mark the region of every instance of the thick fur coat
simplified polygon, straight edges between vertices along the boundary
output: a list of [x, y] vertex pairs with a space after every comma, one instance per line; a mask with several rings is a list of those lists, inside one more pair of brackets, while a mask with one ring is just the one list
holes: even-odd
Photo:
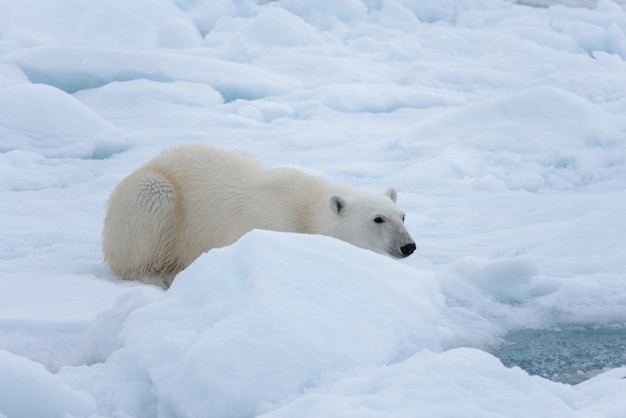
[[405, 257], [413, 252], [416, 246], [403, 225], [404, 215], [395, 205], [396, 193], [393, 188], [382, 194], [373, 194], [347, 186], [335, 184], [292, 168], [266, 168], [254, 159], [243, 154], [204, 145], [185, 145], [168, 149], [128, 176], [114, 190], [109, 200], [103, 233], [103, 248], [105, 259], [114, 273], [128, 280], [138, 279], [151, 282], [155, 281], [168, 288], [175, 275], [208, 250], [229, 245], [251, 230], [256, 229], [328, 235], [367, 249], [397, 257]]

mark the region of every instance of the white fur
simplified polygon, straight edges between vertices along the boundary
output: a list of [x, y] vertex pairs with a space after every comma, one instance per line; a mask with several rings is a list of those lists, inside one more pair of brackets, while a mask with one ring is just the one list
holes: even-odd
[[109, 199], [103, 234], [103, 248], [105, 259], [114, 273], [129, 280], [158, 276], [164, 279], [164, 287], [168, 287], [175, 276], [205, 251], [231, 244], [251, 230], [258, 229], [328, 235], [367, 249], [397, 257], [409, 256], [412, 251], [403, 254], [402, 247], [414, 246], [413, 241], [403, 225], [404, 214], [395, 206], [396, 192], [392, 187], [383, 194], [372, 194], [347, 186], [334, 184], [292, 168], [279, 168], [267, 169], [255, 160], [245, 155], [204, 145], [186, 145], [168, 149], [124, 179], [116, 188]]

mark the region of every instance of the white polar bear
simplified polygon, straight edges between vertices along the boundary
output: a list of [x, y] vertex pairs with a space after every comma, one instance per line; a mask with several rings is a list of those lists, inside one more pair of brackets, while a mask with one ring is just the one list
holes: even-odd
[[168, 149], [128, 176], [114, 190], [109, 200], [103, 233], [103, 248], [105, 259], [114, 273], [128, 280], [138, 279], [168, 287], [176, 275], [204, 252], [233, 243], [246, 233], [254, 229], [327, 235], [370, 250], [398, 258], [410, 256], [417, 247], [404, 226], [404, 213], [395, 205], [397, 193], [392, 187], [383, 194], [373, 194], [343, 185], [334, 184], [292, 168], [267, 168], [247, 155], [197, 144], [180, 146]]

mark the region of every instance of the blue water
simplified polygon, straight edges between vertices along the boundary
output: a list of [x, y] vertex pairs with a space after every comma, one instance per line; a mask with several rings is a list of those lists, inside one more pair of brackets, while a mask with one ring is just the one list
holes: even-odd
[[518, 366], [532, 375], [538, 375], [551, 380], [572, 384], [576, 384], [588, 379], [604, 371], [626, 365], [626, 328], [605, 328], [582, 327], [569, 329], [549, 330], [519, 330], [511, 333], [504, 337], [504, 343], [490, 351], [502, 361], [507, 367]]

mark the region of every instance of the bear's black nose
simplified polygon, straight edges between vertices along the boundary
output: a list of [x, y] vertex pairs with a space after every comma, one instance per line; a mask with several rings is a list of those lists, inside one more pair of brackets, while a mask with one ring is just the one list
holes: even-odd
[[410, 243], [401, 247], [401, 251], [404, 257], [411, 255], [414, 252], [416, 248], [416, 244], [414, 243]]

